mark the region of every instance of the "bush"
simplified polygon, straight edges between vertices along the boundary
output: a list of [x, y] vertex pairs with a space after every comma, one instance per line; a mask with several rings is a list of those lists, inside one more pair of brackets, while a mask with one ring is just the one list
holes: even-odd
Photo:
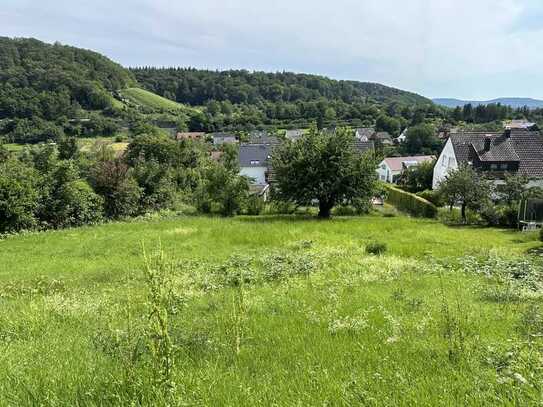
[[333, 215], [338, 216], [353, 216], [357, 215], [357, 211], [354, 207], [347, 205], [342, 205], [335, 207], [333, 210]]
[[259, 196], [255, 194], [252, 194], [248, 196], [246, 204], [246, 211], [247, 215], [260, 215], [262, 212], [264, 208], [264, 200]]
[[423, 190], [425, 191], [418, 192], [416, 195], [430, 202], [436, 206], [437, 207], [442, 207], [444, 204], [442, 197], [438, 192], [439, 191], [429, 190]]
[[379, 255], [383, 254], [387, 251], [387, 247], [386, 243], [380, 242], [372, 242], [367, 245], [366, 246], [365, 250], [367, 254]]
[[399, 189], [386, 184], [387, 194], [386, 202], [394, 206], [398, 209], [411, 215], [416, 217], [435, 218], [438, 212], [437, 207], [432, 203], [416, 195]]
[[540, 231], [539, 236], [541, 241], [543, 242], [543, 228], [541, 228]]

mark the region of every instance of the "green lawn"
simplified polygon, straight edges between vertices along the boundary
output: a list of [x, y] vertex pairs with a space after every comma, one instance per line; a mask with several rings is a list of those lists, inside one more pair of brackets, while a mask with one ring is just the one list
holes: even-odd
[[[498, 268], [528, 259], [527, 251], [540, 246], [536, 235], [495, 229], [450, 228], [433, 221], [375, 215], [359, 218], [337, 218], [327, 222], [301, 217], [242, 217], [231, 219], [192, 217], [120, 223], [11, 237], [0, 241], [0, 405], [280, 405], [533, 405], [541, 403], [543, 314], [537, 281], [504, 280]], [[363, 248], [373, 241], [387, 242], [388, 250], [383, 256], [367, 255]], [[156, 262], [145, 279], [142, 245]], [[160, 244], [167, 260], [160, 262], [152, 255]]]
[[136, 104], [152, 109], [173, 110], [193, 111], [197, 109], [176, 102], [140, 88], [130, 88], [122, 90], [121, 94], [125, 97]]

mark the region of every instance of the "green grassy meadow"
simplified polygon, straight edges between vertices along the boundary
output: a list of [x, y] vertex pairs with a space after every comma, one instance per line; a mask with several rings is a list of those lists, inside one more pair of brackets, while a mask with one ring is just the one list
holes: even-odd
[[[152, 219], [14, 236], [0, 242], [0, 405], [89, 406], [116, 405], [288, 406], [317, 405], [540, 405], [543, 374], [543, 314], [539, 285], [540, 262], [526, 252], [541, 246], [536, 235], [496, 229], [447, 227], [435, 221], [375, 215], [322, 221], [298, 216], [240, 217], [231, 219], [196, 217]], [[366, 254], [365, 246], [376, 241], [387, 243], [388, 250], [382, 255]]]
[[140, 88], [130, 88], [122, 90], [122, 95], [138, 105], [152, 109], [167, 110], [172, 110], [195, 111], [196, 109], [176, 102]]

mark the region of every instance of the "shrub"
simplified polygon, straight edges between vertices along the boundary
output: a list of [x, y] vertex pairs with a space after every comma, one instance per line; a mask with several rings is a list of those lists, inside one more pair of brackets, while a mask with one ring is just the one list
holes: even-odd
[[416, 195], [432, 203], [437, 207], [442, 207], [444, 204], [442, 197], [437, 191], [431, 190], [423, 190], [425, 191], [418, 192]]
[[260, 215], [262, 212], [264, 208], [264, 202], [263, 198], [255, 194], [252, 194], [248, 196], [246, 203], [246, 211], [247, 215]]
[[416, 217], [435, 218], [437, 215], [438, 211], [435, 205], [428, 201], [416, 195], [399, 189], [389, 185], [387, 185], [387, 196], [386, 201], [394, 206], [401, 211], [406, 212]]
[[335, 207], [333, 210], [333, 214], [336, 216], [353, 216], [357, 215], [357, 211], [354, 207], [347, 205], [342, 205]]
[[384, 254], [387, 250], [387, 244], [382, 242], [371, 242], [366, 246], [365, 250], [367, 254], [379, 255]]
[[543, 228], [541, 228], [540, 231], [540, 236], [539, 236], [541, 241], [543, 241]]

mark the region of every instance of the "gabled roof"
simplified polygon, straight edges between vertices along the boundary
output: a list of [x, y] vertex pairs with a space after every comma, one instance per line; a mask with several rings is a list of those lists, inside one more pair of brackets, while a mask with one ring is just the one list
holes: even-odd
[[372, 127], [365, 127], [363, 128], [358, 128], [355, 130], [355, 134], [357, 138], [363, 138], [370, 139], [373, 134], [375, 133], [375, 129]]
[[295, 141], [302, 137], [304, 133], [304, 130], [302, 129], [292, 129], [290, 130], [286, 130], [285, 137], [290, 140]]
[[375, 149], [374, 141], [362, 141], [358, 139], [356, 139], [354, 143], [355, 148], [361, 153], [365, 153], [368, 151], [374, 151]]
[[[458, 162], [467, 164], [481, 162], [519, 162], [519, 168], [518, 173], [530, 177], [543, 177], [543, 137], [538, 131], [516, 130], [509, 130], [509, 134], [505, 133], [465, 132], [451, 134], [450, 139]], [[488, 151], [485, 151], [485, 139], [490, 139], [490, 147]]]
[[271, 146], [264, 144], [241, 144], [239, 152], [239, 159], [240, 167], [259, 167], [268, 166], [271, 155]]
[[267, 145], [276, 144], [280, 143], [278, 138], [274, 136], [270, 136], [266, 131], [254, 131], [249, 134], [249, 144], [265, 144]]
[[373, 134], [372, 139], [378, 141], [392, 141], [392, 137], [389, 133], [385, 131], [380, 131], [382, 132], [375, 132], [377, 133]]
[[432, 155], [426, 155], [424, 156], [417, 156], [395, 157], [388, 157], [383, 160], [392, 171], [401, 171], [405, 165], [407, 167], [425, 162], [433, 161], [437, 158]]
[[218, 132], [220, 133], [212, 133], [211, 135], [213, 139], [213, 143], [215, 144], [230, 143], [236, 143], [237, 139], [235, 135], [228, 133], [222, 133]]

